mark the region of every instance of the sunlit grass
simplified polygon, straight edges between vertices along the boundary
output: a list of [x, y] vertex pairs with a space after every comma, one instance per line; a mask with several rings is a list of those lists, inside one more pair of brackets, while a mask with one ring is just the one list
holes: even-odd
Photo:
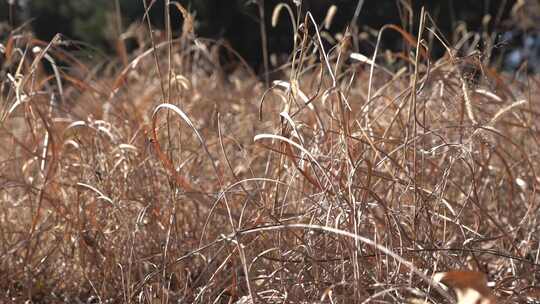
[[[450, 296], [429, 278], [438, 271], [474, 270], [486, 273], [496, 296], [510, 302], [523, 302], [538, 283], [540, 267], [538, 176], [539, 77], [502, 74], [489, 66], [464, 45], [459, 51], [448, 45], [445, 58], [432, 59], [426, 43], [397, 26], [389, 26], [383, 31], [399, 31], [412, 53], [360, 54], [351, 50], [345, 39], [329, 50], [321, 45], [326, 34], [315, 30], [315, 22], [309, 15], [304, 19], [289, 62], [282, 70], [285, 77], [268, 88], [244, 65], [226, 76], [219, 63], [219, 43], [196, 39], [188, 29], [177, 40], [151, 38], [130, 56], [127, 66], [114, 62], [98, 70], [70, 55], [62, 41], [40, 42], [27, 33], [15, 32], [2, 44], [0, 155], [0, 293], [4, 301], [46, 303], [85, 301], [117, 303], [281, 303], [360, 303], [367, 300], [401, 304], [411, 299], [425, 299], [430, 303], [443, 303]], [[437, 33], [427, 18], [418, 32]], [[49, 69], [52, 60], [62, 63], [58, 69]]]

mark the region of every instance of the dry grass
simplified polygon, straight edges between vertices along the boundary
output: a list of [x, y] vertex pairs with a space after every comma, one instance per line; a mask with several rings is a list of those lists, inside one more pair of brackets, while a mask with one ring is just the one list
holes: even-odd
[[[97, 68], [86, 66], [70, 54], [61, 40], [45, 43], [32, 39], [31, 35], [14, 32], [2, 45], [0, 163], [0, 301], [48, 303], [244, 303], [402, 303], [414, 298], [440, 304], [450, 301], [449, 295], [430, 279], [436, 271], [473, 270], [485, 272], [500, 303], [527, 303], [527, 297], [538, 297], [540, 275], [540, 200], [538, 196], [539, 78], [531, 76], [515, 77], [497, 72], [462, 45], [439, 60], [431, 61], [426, 44], [397, 27], [384, 29], [400, 31], [412, 54], [379, 53], [375, 60], [350, 52], [347, 35], [330, 50], [320, 47], [326, 34], [317, 32], [309, 16], [295, 24], [299, 29], [296, 50], [284, 72], [290, 76], [268, 89], [245, 67], [225, 76], [217, 58], [218, 44], [196, 39], [188, 29], [177, 41], [153, 36], [134, 53], [125, 69], [119, 61]], [[53, 59], [70, 65], [48, 73], [43, 65]], [[431, 23], [420, 26], [423, 37], [434, 37]], [[389, 55], [396, 61], [388, 65]]]

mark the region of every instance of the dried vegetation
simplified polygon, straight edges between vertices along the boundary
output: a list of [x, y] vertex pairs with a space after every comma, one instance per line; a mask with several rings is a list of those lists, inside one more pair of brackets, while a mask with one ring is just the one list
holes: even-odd
[[[172, 40], [168, 32], [142, 40], [132, 55], [121, 52], [118, 60], [98, 67], [86, 65], [68, 51], [73, 46], [59, 36], [49, 43], [35, 40], [30, 34], [14, 30], [1, 45], [0, 206], [0, 296], [4, 301], [43, 303], [252, 303], [400, 303], [407, 302], [448, 303], [453, 297], [430, 279], [436, 271], [473, 270], [486, 273], [494, 295], [503, 303], [525, 303], [538, 296], [540, 275], [540, 200], [538, 196], [540, 78], [533, 76], [504, 74], [489, 66], [488, 53], [478, 53], [467, 38], [458, 46], [446, 45], [447, 55], [437, 60], [430, 58], [430, 44], [443, 44], [432, 21], [423, 14], [419, 30], [422, 40], [394, 25], [379, 32], [398, 31], [410, 52], [396, 53], [379, 51], [366, 57], [354, 51], [355, 40], [345, 32], [331, 49], [322, 47], [328, 35], [309, 15], [293, 21], [296, 30], [295, 49], [279, 80], [267, 89], [245, 66], [226, 76], [219, 65], [220, 44], [195, 38], [187, 23], [181, 36]], [[188, 21], [189, 14], [179, 6]]]

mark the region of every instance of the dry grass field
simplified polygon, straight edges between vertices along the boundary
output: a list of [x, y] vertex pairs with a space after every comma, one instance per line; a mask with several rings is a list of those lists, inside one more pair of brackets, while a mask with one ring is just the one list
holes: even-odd
[[[540, 296], [540, 204], [539, 194], [540, 78], [523, 72], [503, 73], [489, 65], [489, 48], [480, 52], [466, 35], [460, 45], [448, 45], [429, 18], [423, 18], [417, 36], [397, 26], [387, 26], [379, 33], [398, 32], [409, 52], [395, 53], [377, 48], [375, 55], [354, 53], [350, 34], [332, 37], [309, 16], [299, 21], [295, 49], [279, 74], [283, 76], [268, 87], [244, 65], [226, 74], [219, 61], [220, 43], [195, 38], [187, 12], [182, 34], [172, 40], [168, 32], [148, 36], [148, 24], [139, 25], [134, 32], [144, 33], [135, 52], [128, 54], [119, 46], [116, 60], [92, 65], [79, 58], [71, 43], [58, 36], [52, 41], [39, 41], [21, 29], [13, 31], [0, 45], [0, 303], [452, 303], [456, 296], [431, 279], [436, 272], [469, 271], [485, 273], [493, 299], [500, 303], [538, 303]], [[442, 45], [448, 51], [440, 60], [430, 57], [432, 44]], [[322, 46], [334, 38], [333, 48]]]

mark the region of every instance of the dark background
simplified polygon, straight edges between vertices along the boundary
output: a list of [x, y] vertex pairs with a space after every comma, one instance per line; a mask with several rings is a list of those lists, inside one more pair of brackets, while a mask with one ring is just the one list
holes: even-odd
[[[365, 0], [357, 22], [359, 32], [380, 28], [383, 24], [397, 24], [414, 33], [418, 27], [416, 19], [412, 28], [407, 28], [403, 3], [412, 3], [415, 18], [419, 15], [420, 9], [423, 5], [433, 17], [449, 42], [455, 43], [454, 30], [460, 22], [466, 22], [468, 30], [479, 31], [485, 30], [498, 32], [499, 52], [504, 58], [503, 66], [511, 69], [516, 67], [527, 59], [535, 72], [539, 71], [540, 45], [539, 33], [540, 21], [540, 0], [525, 1], [528, 6], [516, 9], [516, 1], [494, 0], [438, 0], [409, 1], [405, 0]], [[144, 11], [143, 0], [19, 0], [10, 5], [8, 0], [0, 0], [0, 20], [15, 27], [27, 22], [37, 37], [43, 40], [49, 40], [57, 33], [61, 33], [69, 39], [81, 41], [106, 53], [113, 54], [114, 39], [118, 36], [115, 16], [116, 8], [115, 3], [119, 5], [122, 16], [122, 26], [124, 30], [135, 21], [141, 22]], [[195, 15], [197, 36], [225, 40], [244, 57], [249, 64], [259, 71], [262, 59], [258, 0], [176, 0]], [[273, 9], [280, 2], [286, 2], [296, 11], [293, 1], [261, 0], [265, 8], [265, 20], [268, 36], [269, 53], [289, 53], [292, 48], [292, 29], [289, 18], [283, 11], [277, 27], [273, 28], [270, 24]], [[302, 12], [310, 11], [318, 22], [322, 22], [330, 5], [335, 4], [339, 9], [329, 32], [341, 32], [351, 22], [358, 0], [303, 0]], [[157, 28], [164, 27], [164, 0], [156, 0], [153, 4], [150, 14], [152, 22]], [[393, 49], [401, 49], [404, 40], [395, 34], [385, 34], [383, 47]], [[171, 6], [173, 27], [179, 32], [182, 20], [178, 11]], [[373, 46], [368, 43], [360, 45], [360, 51], [371, 52]], [[486, 28], [481, 25], [485, 15], [490, 15], [491, 19]], [[443, 53], [441, 49], [434, 52]], [[146, 0], [148, 5], [152, 0]]]

